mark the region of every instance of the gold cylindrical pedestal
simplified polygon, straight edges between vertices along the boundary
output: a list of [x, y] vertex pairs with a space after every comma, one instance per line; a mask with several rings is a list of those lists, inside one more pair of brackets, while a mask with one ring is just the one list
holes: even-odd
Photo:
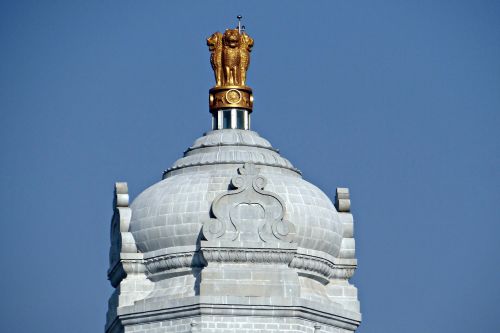
[[221, 87], [214, 87], [209, 90], [209, 108], [211, 113], [217, 110], [228, 108], [234, 108], [245, 109], [252, 113], [253, 104], [253, 100], [252, 89], [246, 86], [225, 86]]

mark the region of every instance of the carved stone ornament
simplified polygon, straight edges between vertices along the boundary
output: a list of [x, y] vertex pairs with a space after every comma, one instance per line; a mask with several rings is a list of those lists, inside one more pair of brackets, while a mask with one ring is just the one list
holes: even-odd
[[268, 180], [259, 174], [259, 169], [253, 164], [245, 163], [243, 167], [238, 168], [239, 175], [232, 178], [231, 183], [235, 188], [216, 197], [212, 204], [212, 212], [214, 217], [204, 223], [202, 230], [203, 235], [208, 241], [220, 239], [244, 241], [261, 241], [269, 243], [292, 243], [295, 235], [295, 228], [293, 224], [283, 219], [285, 212], [285, 206], [282, 199], [277, 194], [263, 190]]
[[331, 261], [324, 258], [309, 255], [301, 254], [296, 254], [293, 258], [290, 264], [290, 267], [295, 268], [302, 271], [309, 272], [314, 272], [327, 279], [347, 279], [351, 278], [354, 274], [356, 268], [356, 264], [335, 264]]

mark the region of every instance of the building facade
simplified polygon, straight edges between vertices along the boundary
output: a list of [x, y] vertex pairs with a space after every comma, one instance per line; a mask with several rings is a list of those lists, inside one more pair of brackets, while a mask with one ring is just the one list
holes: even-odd
[[116, 183], [111, 231], [110, 265], [107, 276], [115, 290], [110, 298], [105, 331], [109, 333], [219, 332], [355, 332], [361, 320], [357, 290], [349, 281], [357, 266], [349, 192], [347, 188], [338, 188], [334, 203], [318, 188], [303, 179], [301, 173], [266, 140], [250, 129], [253, 104], [252, 90], [245, 83], [253, 41], [240, 26], [215, 34], [207, 39], [216, 83], [209, 93], [209, 107], [212, 117], [212, 130], [200, 137], [163, 175], [162, 180], [146, 189], [130, 205], [127, 183]]

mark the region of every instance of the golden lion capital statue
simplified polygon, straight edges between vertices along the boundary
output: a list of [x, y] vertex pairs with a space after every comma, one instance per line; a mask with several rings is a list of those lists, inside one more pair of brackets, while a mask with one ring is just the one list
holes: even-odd
[[250, 53], [254, 43], [253, 39], [250, 36], [236, 28], [237, 29], [227, 29], [224, 33], [216, 32], [207, 39], [207, 44], [211, 53], [210, 61], [215, 74], [216, 87], [227, 86], [245, 86], [246, 78], [246, 72], [250, 63]]

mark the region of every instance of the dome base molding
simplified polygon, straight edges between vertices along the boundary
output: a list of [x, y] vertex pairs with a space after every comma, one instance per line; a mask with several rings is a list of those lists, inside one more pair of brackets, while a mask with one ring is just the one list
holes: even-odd
[[[310, 331], [319, 326], [322, 332], [354, 332], [360, 323], [361, 317], [359, 313], [344, 310], [341, 306], [333, 303], [325, 303], [293, 297], [250, 297], [228, 296], [195, 296], [176, 300], [154, 299], [137, 302], [133, 305], [119, 309], [116, 320], [107, 329], [107, 333], [129, 332], [136, 331], [138, 327], [156, 325], [161, 328], [165, 323], [177, 332], [215, 332], [222, 327], [229, 329], [233, 326], [248, 323], [258, 328], [260, 324], [269, 325], [266, 331], [271, 332], [279, 332], [283, 331], [300, 332], [301, 330], [290, 330], [290, 325], [302, 326]], [[241, 330], [234, 326], [234, 331], [243, 332], [251, 332], [249, 328]], [[187, 330], [176, 330], [176, 320], [179, 326], [184, 325]]]

